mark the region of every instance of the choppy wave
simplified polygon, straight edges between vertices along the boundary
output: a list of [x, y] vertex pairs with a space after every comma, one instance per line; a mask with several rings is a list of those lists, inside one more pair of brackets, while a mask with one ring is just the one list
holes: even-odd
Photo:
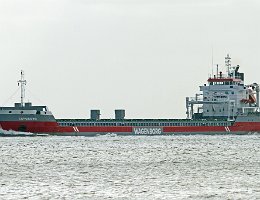
[[20, 137], [10, 138], [0, 138], [0, 199], [98, 199], [144, 199], [148, 200], [163, 199], [260, 199], [260, 135], [248, 135], [240, 136], [232, 135], [230, 136], [171, 136], [137, 137], [133, 136], [125, 137], [118, 136], [112, 137], [35, 137], [24, 138]]

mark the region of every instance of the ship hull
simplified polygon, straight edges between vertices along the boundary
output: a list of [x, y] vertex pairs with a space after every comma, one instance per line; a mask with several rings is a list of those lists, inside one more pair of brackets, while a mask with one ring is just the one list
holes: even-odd
[[[152, 126], [141, 127], [129, 126], [116, 126], [112, 127], [96, 126], [59, 126], [59, 124], [55, 122], [30, 122], [26, 121], [22, 122], [14, 122], [6, 121], [1, 123], [1, 128], [4, 130], [10, 130], [24, 132], [36, 133], [53, 135], [64, 136], [83, 136], [116, 135], [128, 136], [129, 135], [150, 135], [148, 136], [157, 135], [225, 135], [234, 134], [243, 135], [260, 132], [260, 122], [243, 122], [235, 123], [231, 126], [168, 126], [164, 127]], [[25, 129], [21, 130], [21, 127]]]

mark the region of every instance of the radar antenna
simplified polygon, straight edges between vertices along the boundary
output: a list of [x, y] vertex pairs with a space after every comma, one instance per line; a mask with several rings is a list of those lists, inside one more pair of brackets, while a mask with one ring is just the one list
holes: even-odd
[[21, 78], [18, 82], [18, 86], [22, 87], [21, 88], [21, 107], [24, 107], [24, 103], [25, 93], [25, 86], [27, 82], [26, 81], [24, 78], [24, 72], [25, 71], [21, 70]]

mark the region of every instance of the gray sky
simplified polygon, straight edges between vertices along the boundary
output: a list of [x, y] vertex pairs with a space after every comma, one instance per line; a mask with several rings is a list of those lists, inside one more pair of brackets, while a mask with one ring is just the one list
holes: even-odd
[[260, 82], [260, 22], [260, 0], [254, 0], [36, 0], [0, 0], [0, 66], [1, 70], [0, 89], [0, 104], [6, 106], [20, 100], [18, 93], [6, 103], [7, 99], [16, 91], [19, 77], [19, 69], [24, 69], [28, 83], [26, 97], [35, 104], [46, 104], [52, 111], [57, 118], [89, 118], [89, 109], [101, 109], [101, 118], [114, 118], [114, 109], [122, 108], [126, 110], [126, 118], [185, 118], [185, 97], [194, 95], [199, 89], [199, 85], [206, 83], [208, 76], [211, 71], [212, 47], [214, 56], [214, 64], [224, 65], [225, 54], [230, 53], [234, 65], [241, 64], [241, 71], [246, 72], [246, 83]]

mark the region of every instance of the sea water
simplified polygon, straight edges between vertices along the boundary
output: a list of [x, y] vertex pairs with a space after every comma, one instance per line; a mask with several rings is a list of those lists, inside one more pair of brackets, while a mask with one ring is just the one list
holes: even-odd
[[197, 136], [129, 136], [121, 137], [117, 136], [83, 137], [59, 137], [55, 136], [45, 137], [22, 137], [0, 138], [0, 199], [6, 200], [11, 199], [120, 199], [238, 199], [260, 199], [260, 135], [232, 136]]

